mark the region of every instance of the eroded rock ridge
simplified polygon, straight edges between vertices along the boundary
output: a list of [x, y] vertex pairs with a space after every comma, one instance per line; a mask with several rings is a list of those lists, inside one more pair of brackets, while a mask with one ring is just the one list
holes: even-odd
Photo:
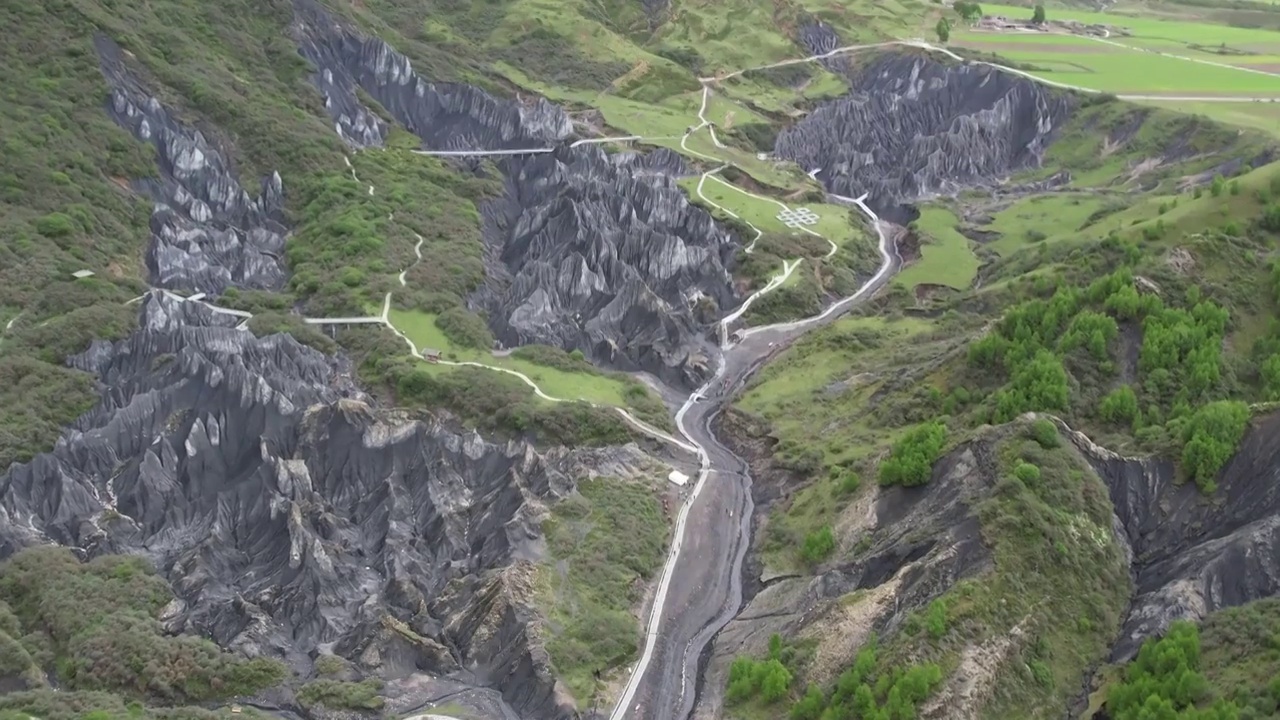
[[138, 139], [156, 147], [160, 177], [132, 180], [131, 188], [156, 202], [151, 219], [151, 240], [145, 257], [153, 286], [217, 294], [232, 286], [259, 289], [279, 289], [287, 278], [282, 259], [286, 233], [282, 177], [277, 173], [263, 179], [259, 195], [254, 199], [239, 183], [226, 157], [202, 132], [180, 121], [175, 112], [149, 93], [128, 68], [122, 50], [112, 40], [100, 35], [96, 40], [102, 71], [112, 92], [106, 109], [114, 120]]
[[[741, 303], [727, 268], [739, 241], [702, 209], [690, 204], [674, 179], [690, 173], [683, 160], [672, 151], [608, 153], [595, 146], [569, 147], [561, 142], [551, 154], [506, 157], [498, 164], [507, 179], [504, 197], [483, 204], [487, 283], [468, 302], [486, 311], [495, 336], [508, 346], [537, 342], [585, 352], [592, 360], [627, 370], [647, 370], [677, 384], [694, 385], [709, 372], [709, 360], [700, 339], [708, 319]], [[527, 101], [500, 99], [469, 85], [432, 83], [417, 75], [408, 59], [381, 40], [342, 25], [309, 0], [298, 0], [296, 29], [302, 53], [320, 68], [316, 78], [339, 134], [355, 147], [380, 145], [387, 129], [360, 102], [355, 89], [360, 87], [433, 150], [501, 150], [552, 146], [570, 136], [573, 126], [562, 108], [541, 98]]]
[[1117, 520], [1117, 534], [1130, 549], [1136, 591], [1120, 636], [1113, 650], [1113, 661], [1132, 659], [1146, 638], [1162, 634], [1175, 619], [1198, 620], [1216, 610], [1280, 594], [1280, 445], [1275, 441], [1280, 429], [1280, 415], [1273, 414], [1255, 421], [1233, 458], [1219, 474], [1219, 487], [1212, 502], [1208, 502], [1193, 483], [1179, 481], [1174, 464], [1163, 459], [1122, 457], [1076, 434], [1076, 441], [1108, 485]]
[[496, 150], [540, 147], [571, 135], [572, 123], [562, 108], [539, 97], [525, 103], [497, 98], [476, 87], [458, 83], [433, 83], [415, 72], [408, 58], [377, 37], [366, 36], [336, 19], [312, 0], [296, 0], [295, 34], [302, 54], [318, 68], [316, 81], [340, 135], [355, 146], [380, 145], [386, 133], [386, 125], [358, 100], [356, 88], [361, 88], [409, 130], [422, 139], [426, 147], [437, 150]]
[[[818, 178], [833, 193], [853, 197], [868, 193], [868, 204], [882, 216], [900, 223], [910, 219], [909, 201], [1003, 179], [1012, 172], [1037, 165], [1054, 132], [1070, 116], [1071, 100], [1034, 82], [986, 66], [945, 64], [913, 53], [886, 53], [849, 73], [851, 93], [821, 105], [801, 121], [779, 133], [775, 149], [778, 156], [798, 162], [806, 170], [819, 170]], [[819, 29], [812, 31], [812, 47], [827, 49], [834, 40]]]

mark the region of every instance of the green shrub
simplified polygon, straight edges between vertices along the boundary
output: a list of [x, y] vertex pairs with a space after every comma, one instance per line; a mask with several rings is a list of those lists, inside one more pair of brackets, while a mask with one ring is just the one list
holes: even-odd
[[435, 320], [435, 324], [448, 339], [453, 344], [461, 347], [488, 350], [493, 349], [494, 339], [483, 318], [461, 307], [454, 307], [440, 314]]
[[933, 463], [938, 459], [946, 439], [946, 427], [940, 422], [935, 421], [921, 425], [910, 431], [894, 444], [890, 457], [881, 463], [879, 470], [879, 481], [881, 485], [896, 485], [913, 486], [927, 483], [931, 476]]
[[805, 537], [801, 552], [801, 557], [807, 564], [814, 565], [826, 559], [835, 548], [835, 540], [831, 526], [826, 525]]
[[1138, 401], [1136, 394], [1131, 386], [1124, 385], [1105, 396], [1102, 400], [1099, 407], [1099, 413], [1103, 420], [1112, 424], [1125, 425], [1131, 424], [1138, 416], [1139, 412]]
[[757, 696], [767, 703], [776, 702], [786, 696], [793, 675], [777, 658], [761, 662], [746, 658], [738, 658], [731, 664], [728, 683], [727, 698], [730, 704], [738, 704]]
[[1029, 428], [1029, 435], [1035, 441], [1044, 449], [1052, 449], [1058, 447], [1060, 443], [1060, 439], [1057, 427], [1052, 421], [1044, 418], [1041, 418], [1034, 421]]
[[298, 702], [305, 708], [310, 709], [321, 707], [332, 710], [342, 709], [357, 710], [378, 710], [383, 707], [384, 699], [378, 694], [382, 687], [382, 681], [375, 679], [367, 679], [360, 682], [351, 682], [327, 680], [314, 680], [303, 685], [296, 694]]
[[1237, 446], [1245, 431], [1250, 415], [1248, 407], [1245, 403], [1236, 401], [1216, 401], [1201, 407], [1191, 417], [1184, 427], [1182, 438], [1183, 442], [1182, 459], [1183, 465], [1189, 476], [1205, 494], [1212, 494], [1216, 489], [1215, 478], [1218, 472], [1234, 454]]
[[935, 640], [941, 639], [947, 633], [947, 609], [946, 605], [940, 597], [931, 602], [925, 614], [925, 628], [931, 638]]
[[1014, 468], [1014, 476], [1024, 483], [1030, 486], [1039, 480], [1041, 476], [1041, 472], [1039, 467], [1033, 464], [1025, 462], [1021, 462]]
[[74, 233], [76, 228], [75, 223], [68, 215], [58, 212], [54, 212], [39, 218], [36, 222], [36, 229], [40, 234], [50, 238], [59, 238], [69, 236]]
[[860, 476], [855, 471], [846, 469], [841, 473], [838, 488], [841, 495], [850, 495], [856, 492], [860, 488], [861, 482]]

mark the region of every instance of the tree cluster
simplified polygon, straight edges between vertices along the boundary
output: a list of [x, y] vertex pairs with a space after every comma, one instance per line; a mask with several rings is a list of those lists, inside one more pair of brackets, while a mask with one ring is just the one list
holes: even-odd
[[[1248, 416], [1242, 405], [1210, 403], [1225, 394], [1222, 349], [1230, 318], [1226, 309], [1202, 297], [1197, 287], [1189, 288], [1183, 307], [1168, 305], [1154, 292], [1140, 292], [1131, 271], [1125, 266], [1080, 289], [1060, 286], [1049, 299], [1034, 298], [1014, 306], [986, 337], [969, 345], [968, 364], [988, 376], [994, 371], [1008, 380], [993, 393], [992, 422], [1007, 422], [1025, 411], [1068, 411], [1071, 407], [1071, 378], [1062, 360], [1070, 359], [1073, 372], [1095, 368], [1095, 374], [1081, 376], [1083, 381], [1113, 374], [1112, 349], [1122, 322], [1142, 327], [1142, 340], [1138, 359], [1139, 383], [1119, 387], [1098, 400], [1096, 416], [1108, 425], [1131, 428], [1142, 439], [1168, 439], [1181, 456], [1188, 473], [1207, 493], [1213, 489], [1212, 477], [1233, 452]], [[1258, 377], [1266, 396], [1280, 398], [1280, 329], [1272, 342], [1264, 340], [1255, 347]], [[1276, 284], [1280, 287], [1280, 271], [1275, 271]]]
[[978, 20], [984, 15], [981, 6], [975, 2], [969, 2], [965, 0], [959, 0], [953, 4], [954, 11], [963, 19], [970, 22]]
[[1218, 401], [1206, 404], [1194, 412], [1183, 428], [1183, 447], [1182, 458], [1183, 466], [1192, 480], [1206, 493], [1212, 493], [1216, 488], [1215, 476], [1231, 457], [1244, 433], [1251, 413], [1245, 403], [1237, 401]]
[[1113, 720], [1237, 720], [1240, 711], [1233, 703], [1221, 699], [1206, 707], [1197, 706], [1208, 700], [1211, 694], [1209, 683], [1199, 671], [1200, 657], [1199, 630], [1190, 623], [1180, 621], [1172, 624], [1164, 638], [1148, 640], [1141, 649], [1137, 658], [1126, 668], [1123, 681], [1111, 687], [1107, 694], [1106, 710]]
[[942, 681], [941, 667], [931, 663], [888, 669], [878, 667], [876, 638], [872, 636], [856, 657], [853, 665], [841, 674], [830, 694], [824, 697], [820, 690], [810, 686], [805, 695], [792, 707], [791, 720], [892, 720], [915, 718], [915, 707], [933, 692]]
[[890, 457], [881, 463], [879, 470], [879, 481], [881, 485], [892, 485], [915, 486], [927, 483], [931, 476], [933, 463], [937, 460], [945, 444], [946, 436], [946, 427], [938, 420], [915, 427], [893, 445]]
[[[857, 655], [852, 665], [843, 672], [829, 692], [810, 684], [804, 693], [792, 698], [788, 715], [791, 720], [909, 720], [915, 717], [916, 707], [940, 685], [943, 673], [938, 665], [929, 663], [907, 667], [883, 667], [877, 657], [877, 639], [873, 634]], [[769, 657], [761, 661], [743, 658], [736, 659], [730, 669], [728, 700], [734, 704], [754, 700], [775, 704], [791, 695], [789, 688], [794, 678], [792, 664], [794, 655], [777, 634], [770, 639]], [[929, 609], [927, 624], [931, 636], [938, 637], [946, 630], [944, 616], [940, 633], [934, 606], [941, 607], [945, 616], [945, 606], [935, 602]]]

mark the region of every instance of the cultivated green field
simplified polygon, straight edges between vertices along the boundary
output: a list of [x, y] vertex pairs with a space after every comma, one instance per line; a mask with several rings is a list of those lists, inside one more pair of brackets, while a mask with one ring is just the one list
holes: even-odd
[[[1160, 103], [1166, 107], [1203, 114], [1228, 123], [1280, 133], [1280, 101], [1273, 105], [1266, 100], [1280, 100], [1280, 31], [1229, 26], [1191, 17], [1159, 17], [1144, 8], [1142, 14], [1100, 13], [1051, 6], [1048, 18], [1110, 25], [1131, 34], [1104, 38], [1091, 38], [1065, 34], [996, 32], [957, 27], [950, 38], [955, 46], [994, 53], [1032, 74], [1057, 82], [1122, 95], [1165, 97], [1248, 97], [1262, 102], [1192, 102]], [[1031, 8], [983, 4], [984, 14], [1028, 19]]]

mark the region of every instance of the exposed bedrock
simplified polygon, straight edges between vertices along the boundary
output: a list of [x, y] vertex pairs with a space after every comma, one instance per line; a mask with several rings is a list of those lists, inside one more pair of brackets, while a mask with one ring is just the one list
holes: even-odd
[[315, 0], [295, 0], [295, 33], [302, 54], [318, 67], [317, 84], [342, 137], [357, 146], [380, 144], [386, 130], [382, 122], [360, 103], [354, 90], [361, 87], [399, 122], [422, 139], [429, 148], [444, 150], [479, 149], [485, 150], [542, 147], [549, 142], [567, 137], [572, 131], [571, 121], [562, 108], [541, 98], [523, 102], [495, 98], [479, 88], [463, 84], [430, 82], [415, 73], [409, 59], [378, 38], [366, 36], [332, 17]]
[[1238, 605], [1280, 593], [1280, 441], [1280, 413], [1255, 420], [1235, 455], [1218, 477], [1219, 488], [1211, 500], [1202, 495], [1193, 483], [1179, 482], [1172, 463], [1154, 459], [1125, 458], [1100, 447], [1077, 433], [1075, 439], [1108, 485], [1120, 530], [1132, 549], [1135, 594], [1121, 634], [1113, 650], [1113, 661], [1124, 661], [1134, 656], [1145, 638], [1162, 633], [1174, 619], [1197, 620], [1217, 609]]
[[370, 408], [337, 362], [281, 334], [258, 339], [195, 303], [179, 303], [155, 293], [145, 299], [138, 332], [114, 344], [100, 341], [72, 363], [97, 374], [106, 388], [98, 405], [64, 433], [54, 450], [0, 476], [0, 556], [30, 544], [50, 541], [95, 552], [143, 553], [172, 581], [178, 600], [164, 615], [171, 629], [196, 631], [241, 652], [283, 657], [304, 672], [316, 650], [334, 650], [385, 679], [422, 671], [497, 689], [521, 717], [566, 718], [573, 706], [556, 687], [544, 649], [531, 637], [528, 568], [511, 562], [538, 554], [538, 522], [545, 504], [572, 490], [574, 478], [597, 474], [619, 476], [641, 472], [647, 460], [635, 446], [577, 451], [557, 449], [539, 453], [526, 443], [493, 444], [480, 436]]
[[739, 304], [727, 266], [737, 248], [736, 240], [702, 209], [691, 205], [673, 178], [688, 173], [680, 157], [665, 148], [645, 155], [630, 153], [609, 154], [596, 147], [586, 146], [507, 161], [507, 193], [484, 206], [486, 240], [489, 244], [486, 285], [475, 300], [487, 310], [495, 335], [508, 345], [539, 343], [583, 350], [599, 362], [629, 370], [647, 370], [682, 386], [696, 383], [708, 370], [695, 311], [698, 304], [709, 300], [721, 312]]
[[274, 290], [282, 286], [286, 276], [281, 257], [285, 241], [282, 182], [278, 172], [263, 180], [259, 196], [254, 198], [241, 186], [224, 154], [204, 134], [179, 121], [174, 112], [149, 93], [127, 68], [123, 52], [112, 40], [100, 35], [96, 39], [102, 71], [112, 91], [106, 108], [113, 119], [137, 138], [156, 147], [160, 177], [132, 180], [132, 188], [156, 202], [151, 219], [151, 242], [145, 255], [152, 285], [218, 294], [230, 286]]
[[941, 63], [914, 53], [885, 53], [849, 74], [852, 88], [849, 94], [818, 107], [804, 119], [779, 134], [774, 151], [781, 157], [794, 160], [806, 170], [820, 170], [818, 177], [832, 193], [854, 197], [869, 193], [868, 204], [883, 217], [903, 224], [912, 218], [907, 202], [938, 193], [947, 193], [1000, 179], [1017, 170], [1037, 165], [1055, 130], [1065, 122], [1073, 104], [1064, 94], [1048, 91], [1036, 83], [985, 66]]

